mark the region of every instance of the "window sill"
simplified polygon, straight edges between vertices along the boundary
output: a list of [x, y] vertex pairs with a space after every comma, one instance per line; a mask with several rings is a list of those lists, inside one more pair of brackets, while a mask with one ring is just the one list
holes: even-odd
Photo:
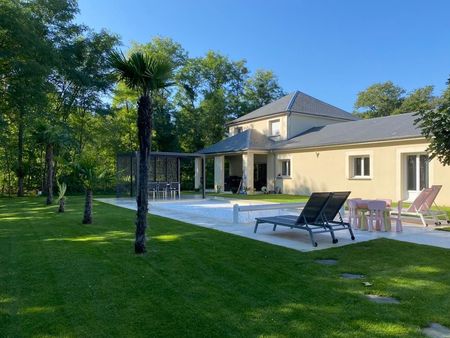
[[372, 177], [370, 176], [353, 176], [355, 177], [350, 177], [349, 180], [372, 180]]
[[292, 177], [290, 176], [278, 176], [275, 178], [280, 179], [292, 179]]

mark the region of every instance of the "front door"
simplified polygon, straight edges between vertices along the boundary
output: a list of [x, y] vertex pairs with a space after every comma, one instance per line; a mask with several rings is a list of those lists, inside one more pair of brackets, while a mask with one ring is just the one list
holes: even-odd
[[429, 171], [428, 164], [429, 160], [427, 155], [423, 154], [412, 154], [406, 156], [406, 196], [408, 201], [413, 201], [418, 195], [422, 189], [429, 187]]
[[254, 164], [254, 187], [256, 191], [261, 191], [261, 188], [267, 184], [267, 164], [265, 163]]

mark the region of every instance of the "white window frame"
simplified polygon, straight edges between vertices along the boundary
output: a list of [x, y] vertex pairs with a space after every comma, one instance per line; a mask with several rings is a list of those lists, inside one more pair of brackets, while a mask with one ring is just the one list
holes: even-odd
[[243, 127], [241, 126], [236, 126], [238, 127], [234, 127], [234, 135], [236, 135], [242, 132], [243, 132]]
[[[269, 131], [270, 137], [274, 137], [281, 136], [281, 119], [276, 119], [274, 120], [269, 120]], [[278, 123], [279, 127], [278, 128], [278, 133], [276, 134], [273, 133], [273, 127], [272, 127], [274, 123]]]
[[[280, 161], [280, 165], [281, 177], [288, 178], [292, 177], [291, 176], [292, 170], [292, 164], [291, 159], [281, 159]], [[283, 168], [285, 163], [287, 163], [287, 170], [286, 174], [283, 174]]]
[[[369, 155], [357, 155], [355, 156], [351, 156], [350, 159], [351, 163], [350, 164], [351, 171], [350, 176], [353, 179], [370, 179], [372, 176], [372, 163], [371, 156]], [[356, 163], [357, 159], [361, 159], [361, 172], [360, 174], [356, 173]], [[367, 176], [365, 173], [365, 159], [369, 160], [369, 173]]]
[[[350, 151], [345, 153], [345, 169], [346, 175], [348, 180], [369, 180], [374, 179], [374, 155], [373, 150], [366, 149], [364, 150]], [[354, 159], [360, 157], [369, 157], [369, 176], [364, 176], [355, 175], [355, 170], [354, 165], [355, 161]], [[363, 166], [361, 169], [363, 170]]]

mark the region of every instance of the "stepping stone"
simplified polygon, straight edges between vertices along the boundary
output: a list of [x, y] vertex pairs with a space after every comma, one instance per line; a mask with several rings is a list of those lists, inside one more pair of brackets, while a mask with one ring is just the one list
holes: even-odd
[[422, 329], [422, 333], [428, 337], [435, 338], [450, 338], [450, 329], [437, 323], [431, 323], [429, 327]]
[[360, 274], [343, 273], [342, 275], [341, 273], [341, 277], [347, 279], [360, 279], [365, 278], [365, 276]]
[[316, 260], [315, 262], [319, 264], [326, 265], [335, 265], [337, 264], [337, 260], [333, 259], [322, 259], [320, 260]]
[[370, 301], [381, 304], [397, 304], [401, 303], [396, 299], [391, 297], [387, 297], [375, 295], [369, 295], [371, 294], [365, 296], [370, 300]]
[[369, 282], [362, 282], [362, 283], [365, 287], [369, 287], [374, 285], [373, 284]]

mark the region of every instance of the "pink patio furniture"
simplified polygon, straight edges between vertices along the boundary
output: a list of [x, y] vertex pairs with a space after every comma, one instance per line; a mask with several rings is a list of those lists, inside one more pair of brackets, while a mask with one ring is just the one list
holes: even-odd
[[[408, 216], [419, 217], [421, 221], [424, 226], [429, 226], [427, 221], [431, 219], [436, 225], [440, 225], [442, 220], [443, 220], [449, 223], [448, 217], [446, 212], [442, 210], [436, 205], [435, 200], [439, 192], [442, 187], [441, 185], [434, 185], [430, 188], [424, 188], [421, 192], [417, 197], [412, 203], [409, 208], [405, 210], [403, 208], [401, 211], [401, 216]], [[437, 210], [430, 210], [433, 205], [435, 206]], [[399, 211], [393, 211], [392, 214], [398, 214]]]
[[395, 222], [395, 231], [398, 232], [402, 232], [403, 230], [402, 222], [401, 217], [401, 213], [403, 205], [403, 201], [399, 200], [401, 201], [398, 201], [397, 209], [397, 213], [396, 214], [392, 214], [391, 213], [390, 218], [391, 222], [393, 219]]
[[358, 214], [357, 205], [357, 201], [361, 200], [361, 198], [353, 198], [347, 200], [347, 203], [349, 211], [348, 220], [349, 224], [355, 228], [359, 228], [360, 227]]
[[387, 205], [386, 201], [382, 200], [373, 200], [368, 202], [369, 217], [368, 228], [369, 231], [373, 231], [374, 229], [379, 231], [384, 230], [382, 231], [387, 231], [390, 227], [385, 221], [385, 214], [387, 210]]

